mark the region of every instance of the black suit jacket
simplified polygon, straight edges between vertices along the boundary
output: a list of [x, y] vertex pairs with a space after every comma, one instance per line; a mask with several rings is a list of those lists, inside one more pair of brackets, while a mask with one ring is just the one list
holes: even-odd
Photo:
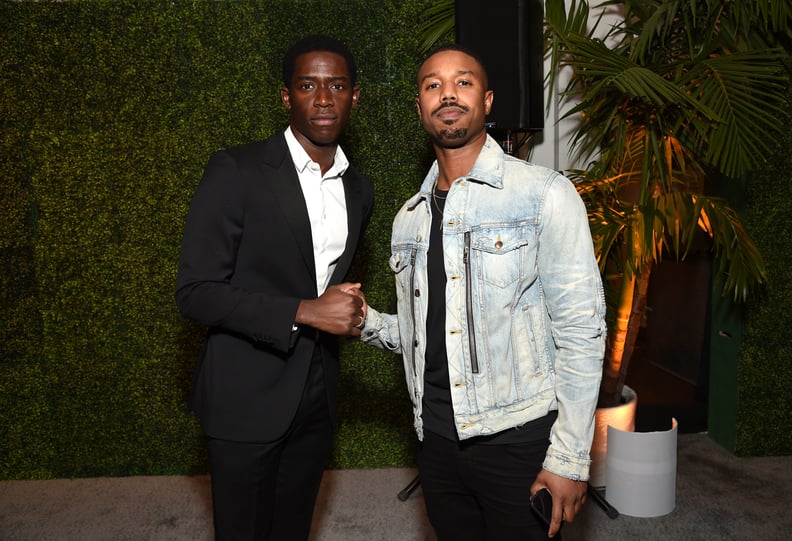
[[[185, 316], [209, 328], [195, 374], [190, 402], [208, 436], [235, 441], [271, 441], [281, 436], [291, 423], [302, 394], [315, 344], [321, 347], [331, 415], [334, 419], [337, 406], [338, 350], [336, 337], [304, 328], [293, 335], [292, 328], [299, 301], [318, 297], [310, 223], [300, 183], [282, 131], [268, 139], [218, 152], [211, 156], [188, 213], [178, 271], [176, 303]], [[348, 219], [348, 239], [331, 280], [331, 285], [342, 282], [350, 267], [358, 243], [372, 213], [373, 189], [369, 180], [350, 166], [343, 177]]]

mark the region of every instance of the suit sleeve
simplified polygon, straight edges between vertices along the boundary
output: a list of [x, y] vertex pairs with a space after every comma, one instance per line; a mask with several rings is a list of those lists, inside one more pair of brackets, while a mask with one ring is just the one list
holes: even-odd
[[229, 152], [221, 151], [210, 158], [199, 186], [192, 200], [185, 225], [178, 271], [176, 290], [176, 303], [181, 312], [190, 319], [204, 325], [243, 335], [282, 351], [288, 351], [292, 326], [300, 299], [292, 296], [277, 296], [235, 286], [232, 281], [236, 266], [239, 247], [243, 233], [246, 194], [245, 183], [236, 159]]

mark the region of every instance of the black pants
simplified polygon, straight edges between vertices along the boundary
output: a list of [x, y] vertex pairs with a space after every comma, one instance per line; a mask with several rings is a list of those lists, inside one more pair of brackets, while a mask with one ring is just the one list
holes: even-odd
[[419, 455], [420, 478], [429, 519], [440, 541], [506, 541], [547, 540], [547, 527], [539, 522], [530, 507], [530, 488], [541, 468], [549, 443], [546, 438], [535, 443], [503, 444], [485, 444], [472, 440], [458, 443], [426, 431]]
[[320, 352], [316, 349], [303, 396], [291, 428], [284, 437], [277, 441], [265, 443], [244, 443], [210, 439], [209, 444], [215, 535], [217, 541], [293, 541], [306, 540], [309, 535], [313, 511], [321, 479], [332, 444], [332, 432]]

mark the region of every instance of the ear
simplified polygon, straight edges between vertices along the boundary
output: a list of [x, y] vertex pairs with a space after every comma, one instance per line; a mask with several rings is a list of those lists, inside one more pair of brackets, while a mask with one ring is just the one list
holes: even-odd
[[486, 90], [484, 98], [485, 112], [485, 116], [489, 114], [494, 100], [494, 92], [491, 90]]
[[356, 85], [353, 89], [352, 98], [352, 108], [353, 108], [357, 107], [358, 103], [359, 95], [360, 91], [360, 87]]
[[291, 110], [290, 97], [288, 88], [284, 86], [285, 87], [281, 87], [280, 94], [282, 102], [284, 106], [287, 110]]
[[417, 115], [418, 113], [419, 119], [421, 116], [421, 107], [420, 102], [418, 97], [416, 97], [415, 100]]

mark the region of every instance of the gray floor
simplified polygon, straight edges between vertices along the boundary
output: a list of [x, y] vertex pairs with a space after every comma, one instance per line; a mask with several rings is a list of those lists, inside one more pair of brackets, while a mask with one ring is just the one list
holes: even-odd
[[[564, 526], [564, 539], [568, 541], [663, 540], [676, 541], [717, 540], [787, 540], [792, 534], [792, 515], [788, 512], [792, 498], [792, 457], [737, 458], [720, 448], [704, 434], [680, 434], [678, 444], [676, 507], [669, 515], [653, 518], [618, 517], [612, 520], [590, 500], [576, 521]], [[209, 481], [206, 476], [190, 477], [144, 477], [38, 481], [0, 481], [0, 541], [182, 540], [199, 541], [212, 539]], [[416, 474], [411, 468], [326, 471], [315, 516], [311, 541], [433, 541], [434, 537], [425, 517], [420, 486], [405, 503], [395, 496]]]

